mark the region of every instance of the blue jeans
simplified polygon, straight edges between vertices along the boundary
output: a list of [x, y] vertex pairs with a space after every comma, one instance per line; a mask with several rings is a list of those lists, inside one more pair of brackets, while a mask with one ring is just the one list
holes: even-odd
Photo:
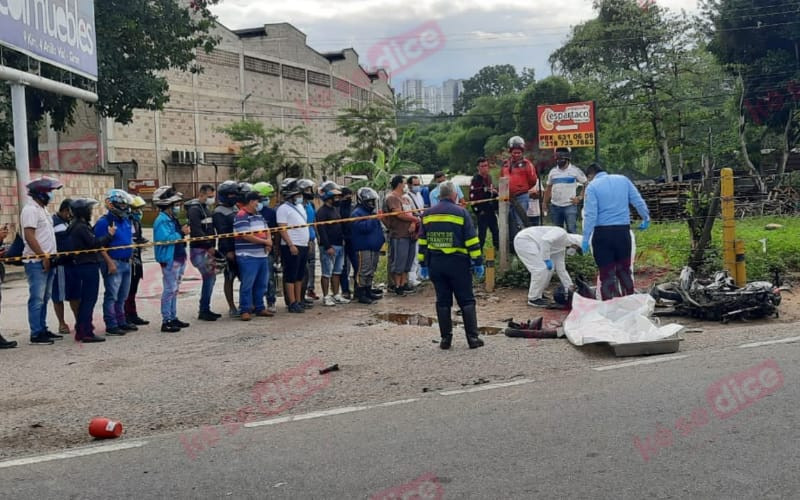
[[255, 257], [236, 255], [237, 261], [239, 267], [241, 276], [239, 297], [240, 311], [242, 314], [246, 313], [259, 312], [265, 310], [264, 297], [266, 292], [269, 276], [268, 259], [265, 257]]
[[563, 207], [551, 204], [550, 210], [552, 223], [555, 226], [563, 228], [566, 222], [566, 229], [568, 233], [575, 234], [577, 233], [577, 221], [578, 209], [577, 205], [571, 205]]
[[[516, 234], [527, 226], [527, 215], [524, 220], [519, 217], [514, 203], [509, 203], [509, 244], [513, 252], [513, 241]], [[529, 204], [531, 201], [530, 195], [527, 192], [517, 195], [513, 198], [522, 209], [522, 213], [527, 214]]]
[[329, 255], [326, 250], [320, 247], [321, 273], [322, 277], [329, 278], [334, 274], [339, 275], [342, 273], [344, 264], [344, 251], [343, 246], [333, 245], [334, 255]]
[[211, 300], [216, 279], [216, 263], [212, 253], [211, 255], [208, 249], [200, 248], [192, 248], [190, 251], [192, 265], [200, 272], [202, 279], [201, 298], [200, 296], [199, 311], [201, 313], [211, 311], [210, 306]]
[[52, 289], [54, 273], [53, 267], [47, 272], [44, 271], [43, 266], [41, 262], [24, 263], [25, 271], [29, 286], [29, 297], [27, 305], [28, 309], [28, 317], [31, 339], [47, 331], [47, 305], [50, 299]]
[[130, 261], [114, 260], [117, 270], [116, 274], [109, 274], [108, 267], [104, 261], [101, 265], [101, 272], [103, 277], [105, 289], [103, 304], [103, 314], [106, 330], [127, 324], [124, 307], [125, 302], [128, 296], [131, 280], [131, 266]]
[[175, 260], [169, 264], [161, 263], [162, 275], [162, 286], [161, 309], [162, 321], [165, 323], [177, 319], [177, 299], [182, 278], [186, 265], [186, 260]]

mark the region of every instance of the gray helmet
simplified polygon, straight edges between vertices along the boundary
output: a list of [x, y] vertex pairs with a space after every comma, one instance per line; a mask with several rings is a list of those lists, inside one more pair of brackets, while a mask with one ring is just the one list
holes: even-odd
[[238, 196], [237, 201], [240, 203], [247, 203], [247, 196], [252, 190], [252, 184], [247, 182], [240, 182], [238, 185]]
[[296, 178], [286, 178], [281, 182], [280, 189], [281, 195], [285, 197], [289, 197], [300, 193], [300, 189], [298, 187], [298, 182]]
[[153, 195], [153, 202], [157, 207], [165, 208], [183, 200], [183, 194], [177, 191], [170, 185], [166, 185], [158, 188]]
[[368, 187], [361, 187], [357, 192], [357, 202], [360, 204], [366, 205], [368, 201], [374, 201], [376, 204], [379, 197], [377, 192], [373, 189]]
[[524, 151], [525, 147], [525, 140], [519, 136], [515, 136], [510, 138], [508, 142], [508, 146], [509, 150], [520, 149]]

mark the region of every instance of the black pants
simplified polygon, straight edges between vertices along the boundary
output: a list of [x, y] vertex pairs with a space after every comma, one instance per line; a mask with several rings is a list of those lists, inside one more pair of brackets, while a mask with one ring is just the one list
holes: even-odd
[[429, 252], [429, 269], [430, 277], [435, 289], [437, 307], [452, 307], [454, 294], [460, 308], [475, 304], [472, 284], [471, 261], [466, 255], [447, 255]]
[[608, 300], [616, 297], [630, 295], [634, 293], [633, 279], [631, 269], [631, 260], [632, 244], [629, 225], [617, 225], [613, 226], [601, 226], [595, 227], [592, 237], [592, 250], [600, 275], [602, 300]]
[[70, 285], [77, 288], [80, 292], [78, 311], [76, 322], [75, 335], [76, 339], [80, 339], [93, 336], [94, 334], [94, 326], [92, 322], [92, 317], [95, 306], [98, 300], [100, 277], [100, 267], [98, 263], [87, 263], [74, 266], [73, 277], [75, 282]]
[[490, 230], [493, 240], [493, 245], [496, 250], [499, 249], [499, 230], [497, 216], [494, 212], [483, 211], [477, 213], [478, 236], [479, 238], [481, 248], [483, 249], [485, 244], [487, 229]]
[[137, 264], [132, 262], [131, 270], [132, 268], [131, 283], [129, 293], [124, 305], [126, 316], [138, 316], [136, 301], [136, 296], [138, 292], [139, 284], [143, 276], [143, 267], [141, 263]]

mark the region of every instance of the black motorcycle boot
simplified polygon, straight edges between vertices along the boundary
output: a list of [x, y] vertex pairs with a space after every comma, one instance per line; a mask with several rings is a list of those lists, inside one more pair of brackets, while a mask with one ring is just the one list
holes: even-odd
[[452, 326], [451, 309], [448, 307], [441, 307], [437, 306], [436, 310], [437, 314], [437, 319], [439, 324], [440, 334], [441, 335], [440, 348], [445, 350], [450, 348], [452, 344]]
[[370, 296], [369, 297], [368, 289], [364, 287], [356, 287], [356, 294], [358, 303], [365, 304], [373, 304], [374, 302]]
[[8, 341], [4, 339], [2, 335], [0, 335], [0, 349], [8, 349], [17, 347], [17, 342], [15, 341]]
[[374, 301], [375, 301], [379, 300], [383, 298], [383, 294], [381, 293], [377, 293], [370, 287], [364, 287], [364, 291], [367, 296]]
[[462, 307], [464, 326], [468, 344], [470, 349], [473, 349], [484, 346], [484, 342], [479, 338], [479, 334], [477, 318], [477, 313], [475, 305], [471, 305]]

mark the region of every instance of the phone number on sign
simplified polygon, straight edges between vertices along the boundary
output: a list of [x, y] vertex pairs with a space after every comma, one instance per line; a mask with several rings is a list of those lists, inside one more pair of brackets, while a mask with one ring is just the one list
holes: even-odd
[[582, 133], [561, 134], [543, 135], [540, 136], [540, 148], [573, 147], [593, 147], [595, 144], [595, 137], [593, 132], [586, 132]]

